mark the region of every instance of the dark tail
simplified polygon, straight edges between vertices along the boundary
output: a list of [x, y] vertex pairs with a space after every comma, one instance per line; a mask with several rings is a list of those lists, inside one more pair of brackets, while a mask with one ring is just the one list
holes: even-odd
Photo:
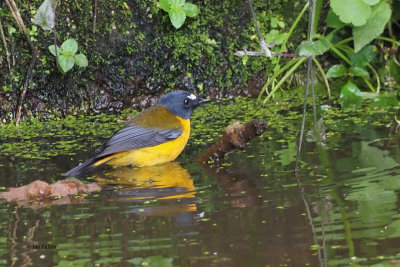
[[95, 166], [92, 165], [99, 159], [93, 158], [90, 159], [85, 162], [79, 165], [63, 174], [63, 176], [68, 176], [66, 177], [72, 176], [77, 177], [90, 171], [91, 171], [102, 164]]

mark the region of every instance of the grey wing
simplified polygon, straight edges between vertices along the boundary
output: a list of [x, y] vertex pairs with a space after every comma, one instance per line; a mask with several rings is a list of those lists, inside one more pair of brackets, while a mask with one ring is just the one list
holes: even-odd
[[96, 158], [98, 158], [117, 153], [133, 149], [155, 146], [166, 142], [171, 141], [177, 138], [182, 134], [182, 130], [171, 129], [163, 130], [149, 128], [145, 128], [134, 124], [132, 124], [121, 129], [117, 132], [105, 143], [97, 150], [93, 156]]

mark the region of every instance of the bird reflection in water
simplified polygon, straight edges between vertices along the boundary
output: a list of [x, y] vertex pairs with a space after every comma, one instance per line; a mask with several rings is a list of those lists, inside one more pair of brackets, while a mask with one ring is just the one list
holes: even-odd
[[196, 211], [195, 196], [195, 189], [192, 178], [187, 170], [183, 168], [178, 162], [169, 162], [162, 164], [138, 168], [132, 167], [123, 167], [117, 168], [106, 174], [105, 177], [97, 177], [96, 181], [100, 183], [113, 186], [112, 189], [115, 193], [111, 201], [142, 203], [147, 205], [141, 205], [136, 208], [130, 209], [125, 212], [143, 215], [160, 216], [168, 216], [183, 213]]

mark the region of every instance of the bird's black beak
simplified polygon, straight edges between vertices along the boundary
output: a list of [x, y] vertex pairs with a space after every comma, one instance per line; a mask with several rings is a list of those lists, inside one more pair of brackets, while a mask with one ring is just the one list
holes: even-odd
[[198, 98], [198, 100], [196, 102], [196, 106], [198, 106], [202, 104], [207, 103], [211, 101], [210, 99], [206, 99]]

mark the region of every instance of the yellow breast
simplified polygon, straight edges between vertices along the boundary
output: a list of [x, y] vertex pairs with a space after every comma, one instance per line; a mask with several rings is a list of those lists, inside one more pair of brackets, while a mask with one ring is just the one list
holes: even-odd
[[181, 122], [182, 126], [182, 133], [179, 137], [174, 140], [166, 142], [162, 144], [151, 147], [147, 147], [143, 148], [135, 149], [128, 151], [120, 152], [112, 155], [95, 163], [95, 165], [99, 165], [103, 163], [114, 166], [123, 166], [132, 165], [140, 167], [146, 166], [150, 166], [164, 163], [172, 161], [176, 159], [180, 154], [183, 150], [189, 138], [190, 132], [190, 119], [185, 120], [178, 117], [176, 118]]

